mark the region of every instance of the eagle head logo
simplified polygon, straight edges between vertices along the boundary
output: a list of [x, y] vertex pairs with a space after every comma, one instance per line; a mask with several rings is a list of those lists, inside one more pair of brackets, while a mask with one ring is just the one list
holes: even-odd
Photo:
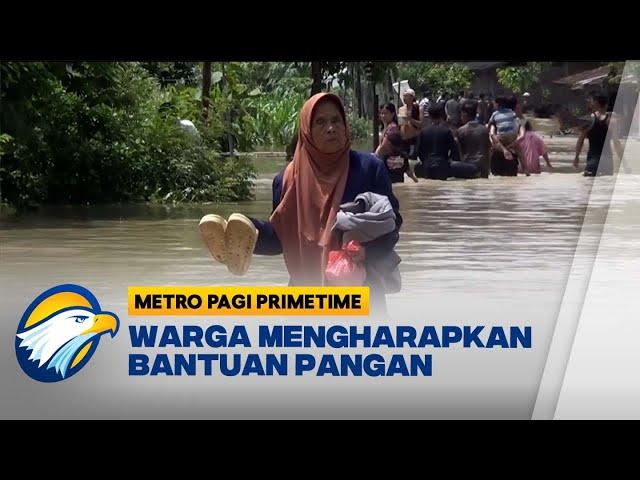
[[43, 382], [55, 382], [68, 378], [76, 373], [85, 366], [97, 348], [101, 336], [108, 332], [113, 338], [118, 331], [119, 321], [115, 314], [102, 311], [97, 300], [89, 290], [80, 286], [68, 284], [52, 288], [39, 295], [28, 307], [21, 318], [16, 335], [15, 348], [18, 361], [23, 371], [33, 379]]

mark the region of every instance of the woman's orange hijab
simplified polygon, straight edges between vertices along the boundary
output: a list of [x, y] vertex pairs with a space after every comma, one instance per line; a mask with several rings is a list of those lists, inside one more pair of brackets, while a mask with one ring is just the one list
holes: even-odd
[[[282, 194], [280, 203], [271, 216], [270, 220], [282, 245], [285, 262], [290, 275], [292, 285], [323, 285], [326, 261], [332, 242], [331, 230], [343, 196], [348, 175], [350, 143], [343, 103], [339, 97], [330, 93], [320, 93], [311, 97], [303, 106], [300, 113], [300, 124], [298, 140], [293, 159], [284, 172]], [[345, 143], [338, 152], [329, 154], [319, 151], [310, 135], [314, 111], [319, 102], [333, 101], [339, 109], [345, 122]]]

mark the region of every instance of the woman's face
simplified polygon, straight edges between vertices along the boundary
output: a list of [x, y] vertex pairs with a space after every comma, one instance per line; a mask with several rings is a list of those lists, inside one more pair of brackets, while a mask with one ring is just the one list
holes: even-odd
[[404, 104], [408, 106], [412, 105], [414, 103], [414, 99], [413, 95], [409, 94], [405, 94], [403, 97]]
[[346, 127], [343, 118], [339, 109], [332, 101], [325, 101], [318, 104], [314, 111], [311, 128], [311, 135], [314, 143], [321, 152], [328, 153], [334, 153], [340, 151], [344, 146], [346, 142]]
[[392, 122], [393, 116], [392, 112], [385, 108], [380, 109], [380, 118], [382, 122], [386, 125], [387, 125]]

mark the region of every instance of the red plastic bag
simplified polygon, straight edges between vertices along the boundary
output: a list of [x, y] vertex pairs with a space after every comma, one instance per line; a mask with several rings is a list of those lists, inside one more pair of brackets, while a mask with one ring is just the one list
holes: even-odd
[[366, 278], [366, 270], [364, 264], [365, 253], [364, 248], [359, 242], [352, 240], [343, 246], [342, 250], [338, 250], [330, 251], [325, 274], [328, 285], [337, 286], [354, 286], [363, 285]]

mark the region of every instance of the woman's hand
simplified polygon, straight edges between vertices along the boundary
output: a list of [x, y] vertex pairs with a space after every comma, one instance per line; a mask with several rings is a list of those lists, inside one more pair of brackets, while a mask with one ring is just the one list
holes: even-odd
[[390, 170], [394, 170], [402, 168], [404, 165], [404, 160], [402, 157], [398, 156], [391, 156], [393, 157], [389, 157], [386, 161], [387, 165]]

